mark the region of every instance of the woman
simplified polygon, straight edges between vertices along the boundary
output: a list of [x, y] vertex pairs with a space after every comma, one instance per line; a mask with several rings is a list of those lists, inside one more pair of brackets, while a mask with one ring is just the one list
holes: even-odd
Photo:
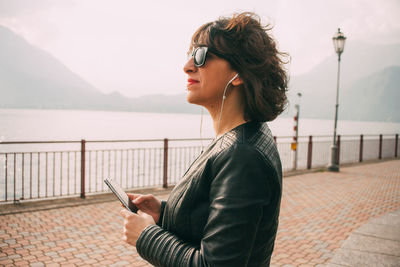
[[162, 202], [151, 195], [129, 195], [139, 209], [138, 215], [125, 210], [120, 211], [124, 219], [124, 240], [131, 245], [135, 245], [139, 254], [145, 259], [156, 266], [269, 266], [277, 230], [282, 186], [282, 175], [280, 159], [270, 131], [265, 121], [273, 120], [282, 112], [286, 103], [287, 79], [282, 60], [273, 40], [261, 25], [257, 16], [251, 13], [242, 13], [229, 18], [221, 18], [217, 21], [208, 23], [199, 28], [192, 38], [191, 48], [191, 56], [183, 68], [188, 77], [188, 102], [201, 105], [207, 109], [212, 117], [216, 134], [216, 138], [193, 163], [171, 193], [167, 202]]

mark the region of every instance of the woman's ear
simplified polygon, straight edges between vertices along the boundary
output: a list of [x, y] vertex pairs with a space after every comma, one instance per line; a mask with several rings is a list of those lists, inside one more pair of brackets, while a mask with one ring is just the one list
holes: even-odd
[[239, 75], [232, 81], [232, 85], [234, 86], [238, 86], [244, 83], [243, 82], [243, 81]]

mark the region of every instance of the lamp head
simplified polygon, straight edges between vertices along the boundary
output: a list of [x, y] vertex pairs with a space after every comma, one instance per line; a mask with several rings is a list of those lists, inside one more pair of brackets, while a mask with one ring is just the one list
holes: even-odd
[[341, 32], [339, 27], [337, 34], [336, 32], [335, 34], [332, 39], [333, 39], [334, 49], [335, 47], [335, 52], [340, 56], [341, 53], [343, 52], [346, 38], [342, 32]]

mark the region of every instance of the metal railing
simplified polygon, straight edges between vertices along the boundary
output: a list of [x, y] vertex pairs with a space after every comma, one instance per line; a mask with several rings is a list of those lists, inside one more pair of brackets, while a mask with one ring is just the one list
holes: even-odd
[[[102, 181], [106, 178], [113, 178], [125, 189], [167, 186], [176, 184], [196, 157], [201, 153], [202, 147], [212, 139], [157, 139], [155, 140], [133, 140], [65, 141], [15, 142], [0, 142], [0, 203], [43, 198], [54, 198], [68, 196], [79, 196], [83, 198], [89, 194], [109, 192]], [[344, 163], [360, 162], [368, 160], [398, 157], [399, 145], [398, 134], [394, 135], [384, 135], [338, 136], [339, 162]], [[298, 138], [297, 151], [297, 169], [307, 169], [326, 166], [330, 159], [330, 147], [332, 143], [330, 136], [303, 136]], [[281, 158], [283, 171], [293, 170], [293, 162], [292, 137], [274, 137]]]

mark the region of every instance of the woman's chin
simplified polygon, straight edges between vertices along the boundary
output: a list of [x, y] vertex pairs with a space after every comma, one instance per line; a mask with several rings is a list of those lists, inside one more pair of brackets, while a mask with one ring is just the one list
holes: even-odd
[[188, 95], [187, 93], [186, 98], [187, 102], [191, 104], [195, 104], [199, 105], [198, 99], [192, 92], [188, 91]]

